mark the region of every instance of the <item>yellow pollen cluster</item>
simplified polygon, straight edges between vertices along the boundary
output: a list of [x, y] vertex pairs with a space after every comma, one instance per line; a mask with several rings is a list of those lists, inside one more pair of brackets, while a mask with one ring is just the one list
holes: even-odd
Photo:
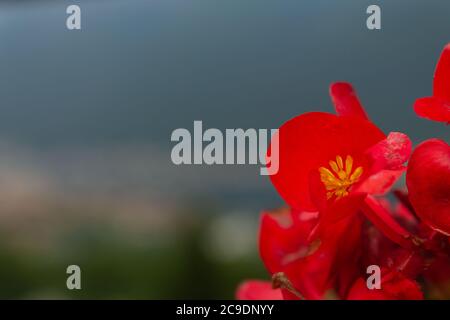
[[345, 160], [345, 165], [342, 158], [340, 155], [336, 156], [336, 161], [330, 161], [329, 164], [332, 170], [332, 171], [324, 167], [320, 167], [319, 170], [321, 180], [325, 186], [327, 191], [327, 198], [330, 199], [334, 195], [338, 199], [345, 196], [349, 194], [348, 190], [350, 186], [358, 181], [363, 172], [363, 168], [361, 166], [356, 168], [352, 173], [353, 163], [353, 158], [348, 155]]

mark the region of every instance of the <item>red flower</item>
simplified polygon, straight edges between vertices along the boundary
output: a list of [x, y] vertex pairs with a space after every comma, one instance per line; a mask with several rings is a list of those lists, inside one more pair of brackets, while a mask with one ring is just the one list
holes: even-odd
[[370, 122], [356, 117], [341, 117], [331, 114], [314, 112], [298, 116], [283, 124], [279, 130], [279, 173], [270, 176], [275, 187], [288, 204], [297, 209], [301, 210], [314, 211], [318, 209], [317, 199], [311, 189], [310, 179], [312, 174], [316, 174], [326, 189], [328, 198], [338, 199], [348, 195], [352, 186], [366, 177], [370, 164], [365, 152], [370, 147], [385, 138], [384, 134]]
[[402, 165], [408, 158], [411, 148], [410, 140], [404, 135], [399, 133], [394, 133], [387, 137], [372, 123], [368, 119], [353, 90], [349, 84], [343, 83], [337, 83], [332, 85], [330, 90], [338, 115], [316, 112], [303, 114], [292, 119], [281, 126], [278, 133], [279, 149], [279, 170], [277, 174], [271, 175], [272, 182], [280, 194], [290, 206], [296, 209], [310, 211], [315, 211], [321, 207], [326, 200], [336, 200], [358, 192], [373, 194], [383, 194], [393, 184], [404, 169]]
[[[396, 224], [394, 220], [387, 217], [382, 210], [377, 207], [375, 199], [363, 199], [368, 195], [378, 195], [386, 193], [397, 180], [405, 169], [403, 163], [408, 159], [411, 149], [411, 143], [406, 135], [399, 133], [391, 133], [387, 138], [368, 118], [350, 84], [344, 83], [334, 83], [329, 90], [338, 115], [316, 112], [303, 114], [288, 121], [280, 127], [277, 139], [272, 143], [279, 143], [279, 173], [269, 176], [280, 194], [291, 207], [300, 211], [321, 211], [320, 217], [330, 222], [336, 222], [355, 213], [360, 209], [393, 240], [409, 247], [408, 233]], [[347, 198], [344, 205], [340, 200]]]
[[418, 99], [415, 101], [414, 108], [415, 112], [420, 116], [431, 120], [449, 123], [450, 121], [450, 43], [444, 49], [437, 66], [434, 77], [433, 88], [433, 96]]
[[272, 288], [272, 284], [268, 281], [252, 280], [248, 280], [239, 286], [236, 292], [236, 298], [239, 300], [283, 300], [282, 294], [280, 289], [276, 289]]
[[409, 193], [409, 199], [415, 211], [420, 218], [432, 228], [447, 235], [450, 235], [450, 148], [444, 141], [436, 139], [430, 139], [420, 144], [414, 151], [409, 162], [406, 178], [406, 182]]

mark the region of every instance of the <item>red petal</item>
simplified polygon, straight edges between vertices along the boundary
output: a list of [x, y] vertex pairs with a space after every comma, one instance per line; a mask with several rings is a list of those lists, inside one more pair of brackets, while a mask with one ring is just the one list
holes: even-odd
[[358, 259], [361, 253], [361, 227], [363, 221], [359, 215], [353, 215], [334, 224], [323, 236], [317, 249], [310, 254], [303, 258], [298, 259], [287, 265], [284, 271], [286, 275], [291, 281], [294, 286], [303, 294], [306, 299], [322, 299], [327, 298], [327, 293], [331, 293], [338, 297], [345, 296], [348, 289], [359, 274], [359, 270]]
[[318, 237], [322, 237], [329, 232], [330, 232], [329, 228], [334, 228], [334, 225], [343, 219], [347, 218], [355, 214], [359, 211], [361, 206], [367, 195], [362, 193], [353, 193], [349, 195], [331, 203], [320, 213], [319, 224], [313, 231], [309, 238], [310, 242]]
[[373, 162], [371, 170], [373, 173], [383, 169], [392, 170], [400, 169], [402, 166], [408, 159], [411, 153], [412, 148], [412, 144], [407, 135], [399, 132], [391, 132], [386, 139], [382, 140], [367, 151], [368, 155]]
[[374, 197], [368, 196], [365, 201], [362, 207], [362, 210], [369, 220], [387, 237], [396, 243], [400, 245], [405, 248], [414, 248], [410, 233], [399, 224], [390, 214]]
[[406, 183], [408, 188], [410, 201], [419, 217], [432, 228], [445, 234], [450, 235], [450, 148], [444, 141], [436, 139], [430, 139], [420, 144], [414, 151], [409, 162], [406, 178]]
[[415, 112], [420, 116], [431, 120], [449, 123], [450, 121], [450, 43], [444, 49], [436, 68], [433, 84], [433, 96], [424, 98], [417, 99], [414, 105]]
[[240, 285], [237, 290], [236, 295], [237, 300], [283, 300], [282, 293], [280, 289], [273, 289], [271, 282], [267, 281], [253, 280], [248, 280]]
[[[314, 298], [318, 298], [322, 292], [317, 293], [316, 283], [318, 279], [306, 276], [308, 274], [303, 272], [308, 266], [308, 261], [307, 257], [310, 253], [310, 247], [307, 238], [317, 221], [317, 213], [296, 212], [285, 209], [276, 213], [264, 213], [262, 217], [259, 242], [260, 255], [267, 269], [272, 275], [279, 272], [287, 273], [290, 281], [292, 274], [294, 280], [293, 285], [296, 288], [309, 299]], [[285, 299], [295, 298], [282, 289]], [[302, 277], [300, 281], [296, 281], [298, 277]], [[299, 282], [302, 286], [297, 286]]]
[[436, 97], [441, 98], [446, 101], [450, 103], [450, 43], [444, 49], [441, 56], [435, 71], [433, 86], [433, 96]]
[[347, 297], [347, 300], [387, 300], [387, 298], [382, 290], [369, 290], [367, 287], [365, 279], [361, 278], [359, 278], [355, 283], [351, 289]]
[[368, 149], [367, 154], [371, 162], [371, 166], [369, 174], [359, 185], [355, 186], [355, 191], [376, 195], [382, 195], [388, 192], [402, 174], [405, 169], [403, 165], [408, 159], [410, 155], [412, 147], [411, 141], [405, 134], [397, 132], [391, 132], [386, 139], [385, 139]]
[[391, 188], [402, 175], [406, 168], [402, 168], [398, 170], [382, 170], [368, 177], [360, 184], [355, 189], [355, 191], [375, 195], [383, 195], [388, 192]]
[[431, 97], [426, 97], [424, 98], [417, 99], [414, 105], [414, 109], [417, 114], [421, 117], [432, 120], [446, 123], [450, 122], [450, 101], [445, 101], [439, 98]]
[[307, 254], [309, 247], [307, 241], [309, 235], [317, 220], [317, 213], [296, 212], [292, 212], [287, 208], [275, 213], [263, 213], [261, 221], [259, 240], [259, 248], [261, 257], [266, 267], [271, 274], [283, 271], [286, 265], [294, 260], [302, 257]]
[[272, 182], [280, 194], [291, 207], [305, 211], [317, 211], [316, 206], [311, 198], [310, 189], [310, 173], [317, 170], [323, 166], [329, 167], [329, 161], [335, 159], [337, 155], [344, 157], [348, 155], [353, 157], [355, 166], [361, 166], [367, 170], [368, 166], [368, 161], [365, 151], [372, 146], [385, 138], [384, 134], [371, 122], [355, 117], [341, 117], [326, 113], [307, 113], [296, 117], [283, 124], [278, 132], [279, 138], [279, 168], [278, 173], [270, 176]]
[[414, 281], [405, 277], [400, 273], [393, 271], [392, 270], [388, 277], [383, 276], [384, 273], [389, 272], [387, 269], [382, 269], [381, 289], [368, 289], [365, 280], [361, 278], [356, 281], [349, 294], [347, 299], [352, 300], [423, 300], [423, 294], [418, 284]]
[[351, 84], [344, 82], [333, 83], [330, 87], [330, 95], [332, 99], [336, 111], [338, 115], [343, 116], [352, 116], [359, 117], [366, 120], [370, 120], [369, 119], [354, 90]]
[[[285, 210], [280, 213], [263, 215], [260, 236], [260, 250], [261, 256], [266, 266], [272, 274], [279, 272], [283, 272], [299, 292], [308, 299], [322, 299], [326, 291], [330, 289], [347, 290], [348, 286], [353, 283], [358, 265], [355, 259], [359, 255], [360, 237], [362, 221], [359, 216], [352, 216], [346, 219], [342, 219], [333, 225], [323, 236], [318, 243], [309, 244], [307, 238], [317, 221], [317, 213], [299, 213]], [[339, 285], [333, 282], [340, 278]]]
[[350, 217], [346, 220], [342, 220], [333, 227], [339, 229], [339, 225], [346, 225], [345, 229], [342, 229], [342, 233], [336, 235], [336, 238], [324, 239], [324, 247], [329, 243], [331, 247], [330, 250], [334, 250], [336, 254], [331, 271], [331, 273], [334, 277], [334, 286], [340, 297], [345, 297], [355, 280], [360, 274], [360, 263], [363, 251], [362, 238], [362, 228], [365, 220], [362, 215], [357, 214]]

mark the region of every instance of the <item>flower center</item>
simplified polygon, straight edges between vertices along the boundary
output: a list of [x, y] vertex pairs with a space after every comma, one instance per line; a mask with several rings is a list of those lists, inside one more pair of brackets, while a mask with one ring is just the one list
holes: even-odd
[[322, 182], [325, 186], [327, 191], [327, 200], [334, 196], [338, 199], [345, 196], [349, 194], [348, 190], [350, 187], [352, 185], [358, 181], [363, 172], [363, 168], [361, 166], [356, 168], [352, 173], [353, 163], [353, 158], [348, 155], [345, 160], [345, 164], [341, 156], [336, 156], [336, 161], [329, 161], [329, 166], [331, 167], [332, 171], [325, 167], [320, 167], [319, 169], [320, 177]]

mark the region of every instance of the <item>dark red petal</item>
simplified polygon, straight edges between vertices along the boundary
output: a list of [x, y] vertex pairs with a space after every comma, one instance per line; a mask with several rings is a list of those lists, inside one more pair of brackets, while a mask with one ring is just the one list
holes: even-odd
[[414, 248], [414, 243], [413, 245], [411, 234], [398, 223], [390, 214], [374, 197], [368, 196], [365, 200], [361, 208], [364, 213], [367, 217], [385, 236], [401, 246], [405, 248]]
[[416, 212], [419, 217], [432, 228], [445, 234], [450, 235], [450, 148], [444, 141], [436, 139], [430, 139], [420, 144], [414, 151], [409, 162], [406, 178], [406, 183], [408, 188], [410, 201]]
[[385, 138], [384, 134], [372, 123], [357, 117], [341, 117], [326, 113], [313, 112], [301, 115], [294, 118], [282, 125], [278, 132], [279, 142], [279, 169], [278, 173], [270, 176], [272, 182], [280, 194], [291, 207], [306, 211], [317, 211], [316, 205], [311, 198], [310, 189], [310, 173], [317, 170], [323, 166], [329, 167], [329, 161], [336, 159], [337, 154], [345, 158], [348, 154], [354, 158], [354, 166], [361, 166], [367, 170], [369, 161], [364, 153], [367, 149]]
[[450, 289], [448, 286], [450, 283], [450, 257], [448, 256], [442, 255], [433, 260], [430, 266], [424, 271], [424, 276], [428, 282], [435, 286], [438, 285], [447, 285], [447, 290]]
[[366, 284], [366, 280], [362, 278], [359, 278], [355, 283], [351, 289], [347, 297], [347, 300], [388, 300], [388, 298], [387, 298], [382, 290], [370, 290], [368, 289]]
[[[355, 278], [355, 270], [359, 267], [355, 259], [359, 254], [361, 227], [363, 221], [360, 216], [352, 216], [340, 220], [331, 226], [318, 242], [308, 243], [307, 237], [317, 222], [317, 213], [310, 213], [304, 212], [300, 213], [283, 210], [280, 214], [263, 214], [260, 235], [260, 254], [271, 275], [282, 271], [291, 282], [295, 289], [308, 299], [321, 299], [329, 289], [346, 290]], [[339, 286], [335, 282], [339, 279]]]
[[409, 212], [409, 215], [412, 215], [414, 219], [415, 217], [415, 213], [414, 209], [411, 204], [407, 193], [406, 186], [403, 191], [403, 189], [397, 189], [393, 190], [393, 193], [397, 199], [398, 199], [400, 204], [404, 206]]
[[344, 82], [335, 82], [330, 87], [330, 95], [332, 99], [336, 111], [338, 115], [343, 116], [353, 116], [362, 118], [366, 120], [370, 120], [369, 119], [354, 90], [351, 84]]
[[267, 281], [255, 280], [248, 280], [239, 286], [236, 292], [236, 298], [239, 300], [283, 300], [282, 293], [280, 289], [273, 289], [271, 282]]
[[358, 259], [361, 253], [361, 229], [363, 221], [361, 215], [354, 215], [340, 220], [327, 230], [317, 242], [317, 248], [308, 255], [300, 259], [298, 259], [286, 266], [285, 273], [295, 287], [303, 294], [306, 299], [322, 299], [327, 298], [327, 294], [331, 293], [337, 297], [345, 296], [348, 289], [359, 274]]
[[442, 99], [434, 97], [426, 97], [415, 100], [414, 109], [417, 114], [421, 117], [431, 120], [448, 123], [450, 122], [450, 101], [446, 101]]
[[433, 96], [450, 102], [450, 43], [444, 49], [441, 56], [436, 68], [433, 85]]
[[[345, 297], [351, 286], [360, 274], [360, 263], [364, 249], [361, 241], [363, 224], [365, 220], [363, 216], [359, 214], [356, 214], [338, 222], [333, 228], [339, 229], [339, 225], [346, 225], [345, 229], [341, 229], [342, 233], [338, 233], [334, 239], [331, 237], [325, 237], [323, 241], [325, 246], [329, 243], [331, 247], [330, 250], [334, 250], [336, 254], [331, 271], [331, 275], [335, 275], [334, 280], [334, 287], [340, 297]], [[334, 230], [330, 229], [329, 234]]]

